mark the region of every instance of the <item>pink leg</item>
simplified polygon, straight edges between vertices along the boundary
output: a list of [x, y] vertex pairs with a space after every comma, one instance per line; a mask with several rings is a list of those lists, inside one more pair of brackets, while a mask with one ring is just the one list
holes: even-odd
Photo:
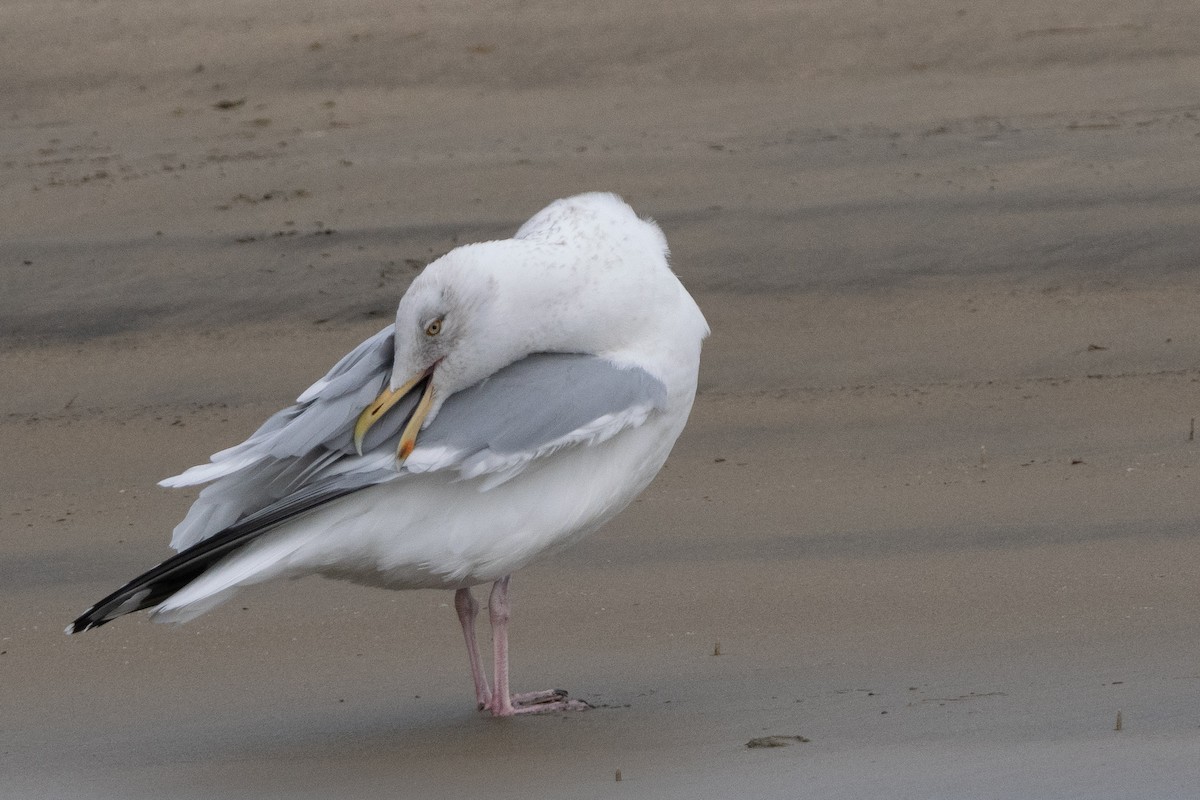
[[454, 604], [462, 629], [468, 652], [473, 680], [479, 709], [488, 707], [492, 694], [483, 671], [475, 634], [475, 622], [479, 607], [469, 587], [456, 590]]
[[494, 663], [494, 693], [486, 707], [495, 716], [505, 717], [520, 714], [567, 710], [580, 710], [591, 708], [585, 701], [567, 700], [567, 692], [563, 690], [550, 690], [514, 695], [510, 693], [508, 669], [508, 624], [510, 616], [510, 607], [508, 601], [508, 588], [510, 577], [506, 576], [494, 583], [489, 600], [489, 612], [492, 631]]

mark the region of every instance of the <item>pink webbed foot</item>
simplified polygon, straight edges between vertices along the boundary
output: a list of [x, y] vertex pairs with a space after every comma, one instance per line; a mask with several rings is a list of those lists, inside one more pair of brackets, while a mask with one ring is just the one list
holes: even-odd
[[555, 689], [515, 694], [511, 696], [510, 701], [506, 704], [499, 695], [494, 696], [486, 708], [493, 716], [503, 717], [526, 714], [548, 713], [566, 711], [581, 711], [593, 708], [589, 703], [576, 699], [569, 699], [567, 690]]
[[525, 692], [512, 695], [511, 699], [514, 706], [528, 706], [561, 701], [566, 699], [568, 695], [567, 690], [561, 689], [552, 689], [533, 692]]

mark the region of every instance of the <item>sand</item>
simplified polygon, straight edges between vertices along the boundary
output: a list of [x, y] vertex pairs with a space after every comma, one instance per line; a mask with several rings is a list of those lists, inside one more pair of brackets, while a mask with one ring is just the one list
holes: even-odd
[[[564, 8], [552, 3], [244, 2], [182, 3], [41, 0], [0, 6], [0, 211], [0, 361], [4, 382], [0, 525], [0, 798], [626, 797], [651, 798], [1191, 798], [1200, 779], [1200, 563], [1194, 418], [1200, 415], [1200, 199], [1200, 11], [1193, 2], [947, 3], [618, 3]], [[429, 259], [462, 242], [506, 234], [551, 198], [589, 189], [616, 190], [667, 230], [676, 268], [712, 322], [694, 416], [660, 478], [625, 514], [582, 544], [513, 578], [515, 688], [562, 686], [599, 707], [584, 713], [498, 721], [478, 716], [449, 594], [374, 591], [315, 579], [256, 587], [200, 620], [172, 630], [136, 616], [69, 640], [61, 628], [100, 595], [169, 554], [167, 536], [193, 496], [153, 484], [237, 441], [389, 317], [409, 280]], [[745, 746], [767, 736], [807, 738], [776, 748]]]

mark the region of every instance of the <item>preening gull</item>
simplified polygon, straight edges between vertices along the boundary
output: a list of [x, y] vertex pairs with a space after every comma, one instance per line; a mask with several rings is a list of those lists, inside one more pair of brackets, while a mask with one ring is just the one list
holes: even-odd
[[[160, 621], [185, 622], [227, 599], [239, 587], [278, 577], [317, 574], [390, 589], [449, 588], [463, 630], [479, 707], [497, 716], [586, 706], [557, 690], [510, 695], [508, 673], [509, 580], [513, 571], [596, 530], [626, 506], [655, 477], [683, 428], [694, 400], [701, 347], [709, 329], [698, 307], [668, 266], [666, 240], [656, 223], [641, 219], [616, 195], [593, 193], [556, 201], [532, 217], [511, 239], [461, 246], [427, 266], [400, 300], [395, 323], [363, 342], [245, 441], [160, 484], [171, 488], [208, 483], [171, 539], [178, 553], [103, 599], [68, 626], [67, 633], [81, 632], [144, 608]], [[470, 587], [488, 582], [494, 665], [490, 687], [476, 645], [475, 622], [479, 607]]]

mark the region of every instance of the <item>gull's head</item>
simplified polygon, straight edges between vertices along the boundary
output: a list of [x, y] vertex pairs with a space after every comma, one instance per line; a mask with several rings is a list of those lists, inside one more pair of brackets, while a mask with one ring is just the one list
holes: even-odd
[[443, 399], [480, 381], [509, 364], [535, 352], [609, 353], [626, 349], [650, 335], [663, 307], [675, 302], [681, 290], [666, 262], [666, 241], [656, 224], [639, 219], [630, 207], [614, 195], [590, 194], [556, 201], [526, 223], [514, 238], [460, 246], [430, 264], [414, 281], [398, 305], [392, 389], [431, 368], [437, 409]]

